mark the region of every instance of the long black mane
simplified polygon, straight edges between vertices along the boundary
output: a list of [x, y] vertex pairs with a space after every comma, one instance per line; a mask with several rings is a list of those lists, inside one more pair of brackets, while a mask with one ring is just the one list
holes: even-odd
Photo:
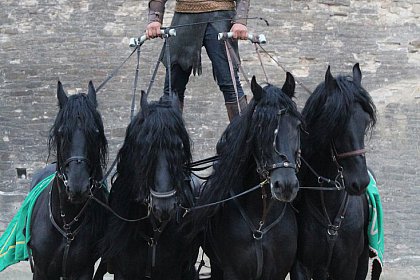
[[[134, 219], [145, 215], [147, 210], [143, 204], [149, 192], [149, 187], [153, 186], [156, 166], [159, 153], [164, 152], [169, 165], [170, 175], [173, 180], [178, 195], [185, 193], [179, 189], [185, 186], [185, 167], [190, 165], [192, 159], [191, 150], [191, 141], [185, 126], [180, 109], [174, 106], [172, 98], [163, 96], [159, 102], [149, 102], [146, 110], [141, 110], [130, 123], [127, 129], [124, 143], [118, 154], [118, 163], [116, 176], [111, 191], [110, 202], [112, 207], [119, 215]], [[107, 236], [105, 240], [106, 256], [112, 256], [116, 254], [130, 242], [133, 233], [138, 229], [139, 223], [132, 223], [121, 226], [121, 221], [112, 217]], [[116, 237], [119, 241], [115, 242]]]
[[370, 122], [367, 127], [367, 130], [371, 130], [374, 126], [376, 122], [376, 108], [368, 92], [362, 87], [353, 82], [353, 77], [341, 75], [336, 77], [337, 87], [333, 92], [327, 92], [327, 90], [325, 82], [320, 83], [307, 101], [302, 112], [309, 135], [305, 135], [305, 138], [308, 142], [304, 144], [309, 147], [320, 146], [325, 147], [330, 145], [330, 141], [338, 135], [342, 134], [346, 124], [351, 116], [351, 110], [355, 103], [359, 103], [362, 107], [370, 116]]
[[[268, 155], [270, 147], [272, 147], [274, 139], [274, 131], [277, 127], [280, 110], [286, 110], [288, 114], [292, 114], [302, 120], [301, 116], [294, 101], [276, 86], [272, 85], [268, 85], [264, 87], [265, 94], [257, 101], [253, 98], [248, 105], [242, 116], [234, 119], [221, 136], [217, 146], [217, 152], [219, 156], [219, 161], [215, 164], [213, 172], [207, 182], [204, 192], [201, 196], [200, 205], [222, 200], [228, 197], [230, 190], [240, 191], [249, 186], [245, 186], [244, 179], [249, 172], [255, 172], [256, 166], [253, 154], [257, 154]], [[209, 207], [197, 212], [196, 222], [200, 224], [200, 220], [210, 215], [214, 211], [214, 207]], [[261, 143], [260, 147], [264, 150], [255, 151], [256, 146], [255, 144], [256, 138]]]
[[94, 169], [93, 174], [94, 179], [102, 179], [102, 172], [106, 167], [108, 151], [107, 141], [104, 132], [104, 127], [100, 113], [96, 110], [96, 106], [83, 92], [75, 95], [70, 96], [66, 104], [58, 113], [54, 123], [50, 130], [50, 134], [48, 143], [50, 155], [54, 150], [57, 154], [57, 160], [65, 161], [66, 159], [59, 158], [63, 151], [69, 149], [73, 133], [79, 126], [83, 131], [86, 138], [88, 150], [88, 157]]
[[[183, 167], [189, 165], [192, 160], [190, 139], [184, 124], [180, 110], [172, 106], [172, 100], [163, 97], [159, 102], [151, 102], [148, 106], [147, 110], [141, 110], [131, 122], [126, 131], [126, 135], [124, 143], [118, 154], [118, 161], [116, 187], [125, 186], [124, 194], [129, 198], [135, 198], [136, 201], [143, 201], [148, 193], [149, 187], [153, 185], [154, 173], [156, 166], [159, 153], [164, 152], [169, 164], [171, 178], [176, 178], [175, 186], [181, 186], [180, 182], [184, 180], [184, 171]], [[117, 197], [116, 199], [126, 199]]]

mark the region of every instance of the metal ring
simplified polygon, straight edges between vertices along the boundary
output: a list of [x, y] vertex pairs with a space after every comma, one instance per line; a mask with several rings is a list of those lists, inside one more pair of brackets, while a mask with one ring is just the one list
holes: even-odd
[[253, 238], [256, 240], [261, 240], [263, 237], [264, 233], [260, 230], [257, 230], [253, 232]]

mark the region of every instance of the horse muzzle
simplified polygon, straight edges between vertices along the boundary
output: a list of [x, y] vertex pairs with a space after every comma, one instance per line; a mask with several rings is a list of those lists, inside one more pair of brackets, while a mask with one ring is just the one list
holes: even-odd
[[290, 202], [294, 200], [296, 198], [299, 187], [299, 183], [297, 179], [296, 177], [296, 179], [288, 182], [274, 181], [270, 181], [270, 186], [272, 197], [277, 200], [283, 202]]

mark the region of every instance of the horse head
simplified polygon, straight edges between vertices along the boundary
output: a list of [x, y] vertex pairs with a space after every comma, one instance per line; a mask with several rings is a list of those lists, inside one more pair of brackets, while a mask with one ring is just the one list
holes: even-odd
[[152, 215], [160, 222], [168, 221], [173, 217], [182, 198], [182, 190], [185, 186], [184, 167], [191, 160], [190, 147], [190, 141], [183, 122], [177, 95], [176, 94], [164, 95], [159, 102], [154, 102], [154, 104], [148, 104], [145, 93], [142, 93], [141, 109], [146, 113], [143, 125], [150, 128], [149, 140], [145, 147], [143, 156], [150, 159], [149, 163], [150, 167], [146, 180], [148, 182], [149, 200], [149, 205]]
[[[328, 66], [325, 76], [325, 81], [318, 86], [314, 93], [314, 98], [319, 100], [315, 102], [308, 99], [308, 104], [319, 104], [312, 107], [310, 112], [305, 108], [310, 106], [305, 106], [303, 112], [307, 124], [310, 138], [316, 139], [311, 146], [318, 145], [319, 152], [323, 154], [318, 156], [318, 162], [322, 156], [327, 157], [326, 163], [329, 165], [322, 169], [328, 170], [328, 174], [321, 174], [324, 176], [329, 176], [339, 189], [345, 188], [348, 193], [354, 195], [359, 195], [363, 193], [367, 186], [370, 180], [368, 175], [365, 154], [365, 136], [367, 131], [373, 127], [376, 121], [376, 110], [371, 98], [367, 91], [361, 85], [362, 74], [358, 63], [353, 66], [353, 75], [333, 77]], [[315, 157], [315, 153], [311, 152]]]
[[[50, 133], [50, 148], [56, 149], [57, 155], [57, 174], [62, 183], [61, 186], [64, 190], [69, 201], [77, 204], [85, 202], [89, 196], [92, 188], [97, 180], [101, 178], [102, 174], [102, 168], [105, 164], [107, 149], [107, 144], [100, 115], [97, 110], [96, 92], [92, 82], [89, 83], [88, 90], [88, 95], [81, 93], [68, 97], [64, 91], [62, 84], [58, 81], [57, 95], [59, 106], [59, 112]], [[64, 191], [60, 188], [60, 192]]]
[[299, 183], [296, 174], [300, 165], [300, 130], [301, 118], [292, 99], [294, 97], [295, 81], [291, 74], [287, 72], [286, 81], [281, 89], [273, 85], [268, 85], [263, 88], [257, 83], [255, 77], [252, 78], [251, 87], [256, 104], [253, 114], [253, 122], [251, 125], [251, 131], [254, 141], [254, 157], [257, 164], [257, 170], [260, 175], [270, 183], [272, 197], [280, 201], [287, 202], [291, 201], [296, 197], [299, 187]]

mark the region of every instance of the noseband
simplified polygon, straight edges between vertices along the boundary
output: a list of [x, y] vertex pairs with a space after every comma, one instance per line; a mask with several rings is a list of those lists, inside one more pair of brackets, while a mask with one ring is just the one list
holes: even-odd
[[176, 195], [177, 191], [174, 189], [170, 191], [166, 192], [158, 192], [151, 189], [150, 190], [150, 197], [153, 198], [161, 199], [170, 198]]
[[[70, 163], [74, 161], [79, 164], [83, 162], [85, 162], [91, 170], [91, 164], [89, 160], [85, 157], [81, 156], [74, 156], [69, 158], [63, 163], [63, 167], [59, 166], [58, 169], [57, 174], [58, 178], [60, 178], [65, 186], [67, 191], [69, 191], [69, 186], [66, 173], [65, 172], [63, 168], [67, 167]], [[92, 181], [92, 179], [90, 176], [89, 180]]]

